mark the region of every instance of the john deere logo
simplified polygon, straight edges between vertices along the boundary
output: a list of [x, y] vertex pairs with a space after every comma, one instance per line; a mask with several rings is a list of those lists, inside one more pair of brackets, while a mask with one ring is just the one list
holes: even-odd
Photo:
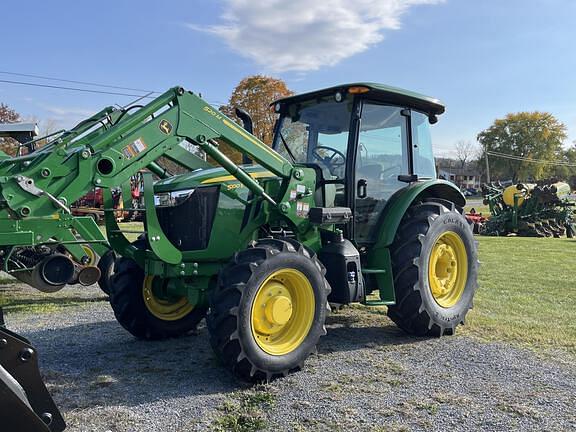
[[173, 128], [173, 127], [169, 121], [168, 123], [168, 121], [164, 119], [160, 121], [159, 125], [159, 129], [164, 133], [168, 135], [169, 134], [170, 134]]

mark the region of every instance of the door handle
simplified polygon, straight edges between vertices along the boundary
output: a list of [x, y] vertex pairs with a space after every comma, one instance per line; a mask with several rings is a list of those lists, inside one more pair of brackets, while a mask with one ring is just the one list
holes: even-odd
[[359, 179], [357, 183], [357, 197], [361, 199], [366, 198], [367, 194], [367, 184], [368, 184], [366, 179]]

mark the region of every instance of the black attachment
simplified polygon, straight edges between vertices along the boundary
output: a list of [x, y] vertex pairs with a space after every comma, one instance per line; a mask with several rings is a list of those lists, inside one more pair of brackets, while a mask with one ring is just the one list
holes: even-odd
[[352, 212], [350, 208], [342, 207], [335, 207], [331, 208], [321, 207], [315, 207], [310, 209], [309, 214], [309, 219], [311, 223], [320, 225], [325, 224], [343, 224], [349, 222], [352, 218]]
[[26, 339], [4, 328], [0, 328], [0, 415], [2, 430], [11, 431], [44, 432], [62, 432], [66, 427], [64, 420], [44, 384], [39, 372], [36, 351]]
[[368, 184], [366, 179], [359, 179], [357, 183], [357, 197], [361, 199], [366, 198], [367, 194], [367, 184]]
[[343, 238], [337, 234], [333, 237], [335, 240], [328, 243], [319, 251], [318, 256], [320, 260], [326, 268], [326, 278], [330, 285], [332, 290], [328, 298], [329, 303], [346, 304], [364, 300], [365, 294], [364, 281], [361, 272], [360, 256], [358, 251], [350, 241]]
[[[253, 134], [253, 122], [251, 117], [248, 112], [240, 108], [235, 107], [235, 113], [238, 118], [242, 121], [244, 129], [251, 134]], [[245, 154], [243, 154], [242, 159], [242, 164], [249, 164], [253, 161]]]
[[236, 107], [235, 108], [235, 113], [238, 118], [243, 122], [243, 128], [248, 132], [252, 134], [253, 132], [253, 122], [251, 117], [248, 112], [240, 108]]
[[418, 181], [418, 179], [419, 179], [417, 174], [405, 175], [401, 175], [403, 174], [397, 176], [398, 181], [406, 183], [410, 183]]

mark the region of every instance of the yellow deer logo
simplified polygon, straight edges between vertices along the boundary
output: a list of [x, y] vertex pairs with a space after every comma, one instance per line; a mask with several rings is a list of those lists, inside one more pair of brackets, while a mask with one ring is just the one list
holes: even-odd
[[162, 119], [159, 124], [159, 129], [165, 134], [170, 134], [173, 128], [171, 124], [171, 123], [164, 119]]

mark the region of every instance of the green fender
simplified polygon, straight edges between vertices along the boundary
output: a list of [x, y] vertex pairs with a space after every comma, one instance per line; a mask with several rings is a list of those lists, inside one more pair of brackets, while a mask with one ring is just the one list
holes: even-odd
[[379, 291], [381, 301], [388, 304], [393, 304], [395, 300], [390, 247], [394, 240], [398, 228], [404, 215], [408, 209], [415, 201], [425, 198], [441, 198], [453, 202], [457, 205], [463, 207], [466, 202], [465, 198], [458, 188], [452, 183], [442, 180], [428, 180], [413, 183], [395, 193], [387, 203], [380, 218], [383, 222], [375, 243], [369, 250], [367, 262], [368, 266], [363, 272], [369, 277], [374, 277]]

